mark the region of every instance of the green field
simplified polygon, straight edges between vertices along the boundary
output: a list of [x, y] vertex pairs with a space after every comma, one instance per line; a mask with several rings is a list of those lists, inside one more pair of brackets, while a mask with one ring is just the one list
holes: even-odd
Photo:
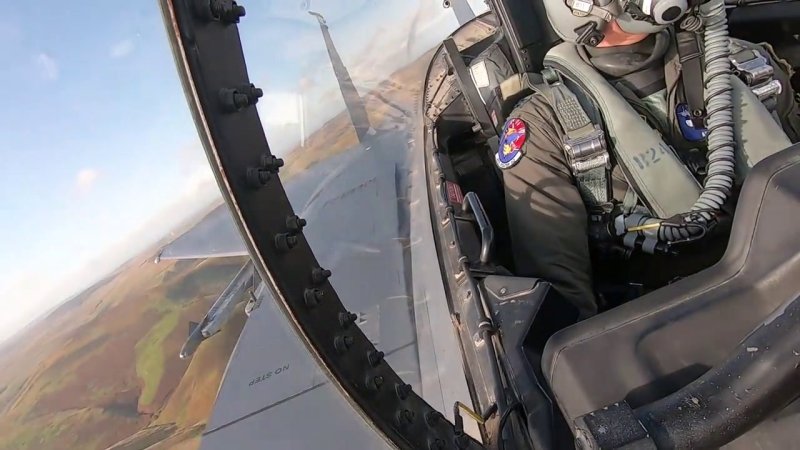
[[[71, 300], [76, 303], [62, 306], [44, 322], [27, 331], [19, 340], [19, 345], [6, 348], [0, 356], [0, 367], [16, 370], [0, 370], [0, 450], [23, 450], [104, 449], [122, 442], [118, 448], [143, 448], [166, 439], [185, 448], [194, 448], [210, 410], [229, 355], [244, 323], [241, 319], [233, 320], [228, 328], [201, 346], [196, 365], [180, 360], [177, 355], [186, 335], [188, 321], [199, 321], [245, 260], [241, 257], [177, 263], [164, 261], [156, 266], [148, 256], [143, 263], [130, 265], [116, 275]], [[192, 405], [192, 412], [185, 411], [187, 403]]]
[[180, 318], [180, 310], [174, 309], [165, 313], [145, 337], [136, 344], [136, 373], [142, 380], [144, 384], [139, 400], [140, 405], [147, 405], [153, 401], [164, 372], [164, 362], [167, 357], [164, 353], [164, 342], [177, 326]]

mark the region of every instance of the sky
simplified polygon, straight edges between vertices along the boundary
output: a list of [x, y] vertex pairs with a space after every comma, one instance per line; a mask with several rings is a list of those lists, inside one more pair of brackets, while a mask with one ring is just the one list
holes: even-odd
[[[0, 148], [2, 164], [0, 186], [0, 342], [39, 316], [111, 271], [167, 233], [189, 215], [220, 197], [201, 147], [176, 72], [157, 1], [115, 1], [87, 0], [76, 2], [41, 0], [34, 2], [9, 2], [0, 16]], [[261, 0], [239, 2], [248, 8], [240, 27], [251, 80], [267, 93], [257, 106], [273, 152], [283, 154], [299, 143], [298, 94], [304, 98], [306, 129], [309, 133], [344, 108], [317, 23], [305, 10], [309, 8], [325, 14], [334, 41], [360, 92], [365, 93], [396, 70], [434, 46], [457, 26], [454, 15], [441, 7], [442, 0]], [[470, 1], [477, 12], [483, 11], [482, 1]]]

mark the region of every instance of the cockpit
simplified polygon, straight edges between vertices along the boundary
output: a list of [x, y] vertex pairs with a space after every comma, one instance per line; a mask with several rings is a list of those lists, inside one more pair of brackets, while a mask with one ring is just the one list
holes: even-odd
[[[766, 4], [737, 8], [722, 2], [662, 2], [566, 1], [557, 12], [547, 2], [491, 1], [492, 14], [479, 19], [496, 25], [496, 32], [470, 46], [458, 46], [458, 32], [443, 44], [429, 71], [423, 108], [426, 115], [428, 172], [435, 217], [439, 218], [439, 248], [453, 291], [459, 292], [459, 273], [470, 273], [504, 342], [510, 382], [516, 401], [549, 404], [562, 415], [527, 409], [527, 428], [541, 442], [559, 438], [550, 421], [566, 420], [586, 448], [613, 448], [645, 438], [682, 448], [689, 442], [718, 447], [747, 430], [754, 411], [743, 382], [722, 381], [733, 374], [753, 382], [753, 369], [736, 363], [744, 356], [760, 359], [765, 345], [749, 342], [782, 306], [796, 297], [798, 233], [790, 223], [800, 204], [795, 181], [800, 173], [796, 66], [796, 8]], [[581, 214], [570, 212], [569, 197], [543, 177], [527, 183], [519, 180], [538, 175], [533, 166], [558, 166], [580, 194]], [[584, 276], [595, 298], [596, 311], [584, 314], [585, 304], [564, 299], [575, 294], [562, 286]], [[648, 35], [625, 46], [602, 46], [610, 21], [629, 35]], [[536, 243], [536, 230], [551, 239], [574, 239], [586, 247], [586, 269], [568, 254], [585, 251], [552, 242]], [[735, 442], [743, 448], [781, 440], [758, 427]], [[631, 427], [630, 441], [610, 441], [601, 431], [617, 421]], [[692, 398], [701, 403], [697, 414], [671, 415], [665, 410], [697, 407]], [[650, 437], [637, 434], [638, 420], [651, 420]], [[687, 426], [678, 422], [715, 416], [709, 425]], [[558, 162], [541, 150], [552, 142], [559, 149]], [[585, 221], [577, 233], [567, 230], [576, 214]], [[520, 226], [522, 211], [532, 211], [537, 219]], [[720, 431], [725, 421], [737, 421], [738, 431]], [[556, 137], [540, 126], [542, 119], [555, 124]], [[785, 388], [774, 382], [762, 384], [764, 390], [779, 392]], [[692, 442], [701, 428], [715, 435]], [[729, 394], [712, 393], [709, 385], [728, 390]], [[758, 360], [756, 364], [782, 366], [775, 361]]]

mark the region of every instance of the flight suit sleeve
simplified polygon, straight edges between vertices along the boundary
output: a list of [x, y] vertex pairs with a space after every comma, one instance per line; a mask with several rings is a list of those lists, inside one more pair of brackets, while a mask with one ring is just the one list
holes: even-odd
[[[502, 136], [496, 160], [501, 169], [515, 265], [518, 275], [542, 278], [550, 282], [558, 293], [579, 310], [582, 319], [598, 313], [592, 284], [591, 265], [587, 234], [588, 220], [586, 209], [573, 179], [562, 149], [561, 138], [562, 132], [551, 107], [538, 95], [532, 95], [520, 103], [510, 115], [505, 127], [506, 131], [513, 119], [521, 119], [525, 126], [525, 133], [523, 142], [506, 139], [507, 131]], [[520, 155], [512, 154], [518, 145]]]

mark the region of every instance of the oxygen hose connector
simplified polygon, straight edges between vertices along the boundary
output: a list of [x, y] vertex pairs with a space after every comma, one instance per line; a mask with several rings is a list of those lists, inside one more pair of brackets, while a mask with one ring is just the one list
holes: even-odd
[[625, 246], [631, 248], [641, 248], [649, 254], [674, 244], [702, 239], [716, 222], [717, 215], [728, 198], [734, 185], [735, 173], [735, 143], [730, 58], [730, 41], [724, 0], [711, 0], [699, 6], [699, 14], [703, 22], [705, 107], [707, 112], [707, 124], [708, 132], [707, 173], [700, 196], [689, 212], [665, 219], [639, 214], [631, 214], [617, 217], [614, 225], [618, 236], [622, 237]]

